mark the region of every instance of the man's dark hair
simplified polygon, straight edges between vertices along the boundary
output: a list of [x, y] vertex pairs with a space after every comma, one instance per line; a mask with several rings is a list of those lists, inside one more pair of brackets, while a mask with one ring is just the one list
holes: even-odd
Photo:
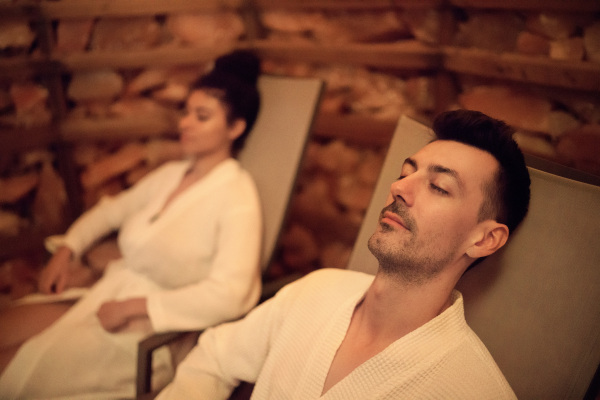
[[257, 118], [260, 107], [260, 95], [257, 87], [257, 83], [260, 72], [260, 61], [256, 55], [249, 51], [243, 50], [237, 50], [220, 57], [215, 61], [214, 68], [207, 74], [201, 77], [191, 85], [191, 90], [199, 89], [206, 90], [221, 101], [227, 112], [227, 120], [230, 124], [241, 118], [246, 122], [246, 130], [232, 143], [232, 151], [235, 155], [243, 148], [245, 141]]
[[484, 189], [485, 198], [479, 212], [479, 220], [493, 219], [508, 226], [510, 233], [514, 230], [524, 218], [528, 210], [530, 197], [530, 179], [523, 155], [517, 144], [513, 138], [514, 130], [505, 123], [490, 117], [480, 112], [468, 110], [457, 110], [441, 113], [434, 119], [433, 128], [437, 140], [451, 140], [472, 146], [490, 153], [499, 162], [500, 166], [493, 181], [488, 183]]

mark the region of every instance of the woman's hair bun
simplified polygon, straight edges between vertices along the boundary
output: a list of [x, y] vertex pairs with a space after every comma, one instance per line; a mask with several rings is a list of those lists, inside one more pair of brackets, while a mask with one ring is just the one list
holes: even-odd
[[237, 50], [217, 58], [213, 69], [213, 73], [222, 73], [235, 76], [239, 79], [251, 85], [256, 85], [260, 72], [260, 61], [256, 55], [250, 51], [246, 50]]

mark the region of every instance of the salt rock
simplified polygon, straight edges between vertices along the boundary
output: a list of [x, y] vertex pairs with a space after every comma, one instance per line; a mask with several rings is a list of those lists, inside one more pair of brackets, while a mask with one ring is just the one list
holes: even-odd
[[331, 184], [329, 180], [322, 176], [317, 176], [307, 182], [298, 193], [294, 196], [293, 203], [293, 208], [308, 213], [312, 212], [332, 218], [337, 218], [341, 216], [338, 208], [334, 203], [332, 194], [331, 193]]
[[351, 210], [364, 211], [368, 207], [371, 197], [372, 197], [373, 187], [357, 180], [353, 174], [347, 174], [339, 178], [335, 192], [335, 198], [338, 204], [342, 205], [346, 209]]
[[145, 165], [139, 165], [126, 172], [124, 179], [127, 186], [132, 186], [154, 169], [149, 166], [144, 164]]
[[241, 16], [232, 12], [223, 12], [219, 13], [191, 14], [180, 14], [170, 15], [167, 20], [166, 25], [168, 29], [175, 39], [185, 44], [206, 46], [231, 43], [240, 38], [245, 32], [245, 27]]
[[585, 28], [583, 37], [583, 41], [588, 60], [595, 62], [600, 62], [600, 22], [597, 22]]
[[571, 131], [576, 129], [581, 126], [581, 122], [571, 114], [563, 111], [553, 111], [548, 114], [548, 127], [545, 132], [551, 136], [555, 138], [563, 134], [567, 131]]
[[350, 112], [372, 115], [381, 119], [396, 120], [400, 114], [407, 106], [408, 102], [404, 94], [405, 82], [389, 75], [371, 73], [363, 78], [361, 77], [353, 83], [353, 97], [350, 102], [349, 106]]
[[576, 168], [593, 174], [600, 175], [600, 125], [587, 125], [566, 134], [561, 137], [557, 145], [557, 153], [563, 162], [571, 165]]
[[395, 12], [347, 12], [326, 14], [324, 18], [325, 21], [312, 27], [312, 34], [317, 41], [328, 43], [350, 43], [355, 42], [388, 41], [409, 36], [409, 31], [406, 25], [398, 16]]
[[86, 188], [83, 197], [84, 208], [88, 209], [94, 206], [98, 201], [104, 197], [108, 197], [116, 195], [123, 191], [125, 188], [122, 181], [116, 178], [114, 178], [100, 184], [99, 186], [91, 188]]
[[46, 162], [52, 162], [54, 159], [54, 154], [48, 150], [44, 149], [35, 149], [33, 150], [25, 151], [19, 155], [19, 167], [23, 170], [32, 167], [36, 167]]
[[104, 18], [97, 21], [92, 34], [91, 47], [92, 50], [110, 51], [141, 50], [151, 48], [159, 44], [161, 37], [161, 27], [154, 17], [123, 17], [121, 18]]
[[306, 267], [307, 265], [316, 261], [319, 255], [319, 247], [312, 233], [307, 229], [297, 224], [294, 224], [285, 232], [281, 240], [281, 244], [283, 251], [282, 257], [286, 265], [295, 269], [301, 269]]
[[537, 132], [544, 132], [548, 130], [548, 117], [552, 108], [552, 104], [548, 99], [525, 92], [519, 91], [503, 86], [476, 86], [469, 91], [459, 94], [458, 101], [462, 108], [479, 111], [492, 117], [502, 120], [516, 128]]
[[159, 104], [155, 101], [151, 99], [143, 97], [130, 97], [126, 98], [123, 98], [109, 105], [107, 116], [110, 117], [118, 117], [122, 118], [127, 117], [136, 117], [143, 118], [146, 116], [165, 116], [173, 112], [169, 109]]
[[19, 216], [15, 213], [8, 211], [0, 209], [0, 236], [17, 236], [22, 229], [28, 225], [27, 221]]
[[15, 106], [16, 114], [4, 119], [5, 123], [17, 127], [23, 127], [28, 128], [36, 126], [44, 126], [50, 123], [52, 115], [46, 104], [49, 93], [47, 88], [29, 81], [24, 83], [13, 83], [10, 88], [10, 95]]
[[330, 93], [332, 92], [326, 92], [322, 97], [319, 106], [319, 113], [340, 114], [344, 112], [346, 101], [346, 94], [338, 92]]
[[96, 71], [83, 71], [74, 73], [68, 87], [68, 97], [73, 100], [79, 102], [83, 102], [99, 100], [104, 101], [109, 101], [117, 97], [122, 93], [124, 86], [124, 81], [121, 75], [112, 70], [98, 70]]
[[208, 63], [204, 64], [187, 66], [178, 66], [170, 67], [168, 71], [168, 83], [175, 83], [184, 84], [188, 86], [195, 82], [198, 78], [207, 72], [212, 68], [212, 63]]
[[84, 142], [82, 143], [78, 143], [73, 153], [73, 159], [74, 163], [78, 166], [86, 166], [108, 155], [106, 149], [95, 143], [88, 143]]
[[66, 213], [67, 195], [64, 183], [62, 179], [49, 162], [43, 164], [40, 174], [40, 180], [32, 208], [33, 218], [37, 226], [41, 227], [45, 232], [54, 233], [63, 231], [66, 225], [67, 217]]
[[298, 34], [307, 34], [312, 31], [315, 27], [327, 23], [322, 13], [318, 12], [298, 12], [283, 10], [265, 10], [260, 15], [261, 22], [266, 28], [277, 31]]
[[133, 168], [144, 160], [146, 156], [146, 149], [144, 145], [134, 142], [124, 146], [114, 153], [90, 165], [81, 175], [81, 183], [84, 188], [92, 188]]
[[49, 94], [48, 89], [38, 84], [31, 82], [26, 82], [22, 83], [15, 83], [11, 84], [9, 91], [11, 99], [15, 106], [17, 114], [25, 114], [40, 106], [44, 107]]
[[155, 89], [165, 85], [169, 78], [169, 70], [166, 68], [151, 68], [143, 71], [133, 78], [126, 86], [125, 93], [129, 95], [138, 95], [143, 92]]
[[152, 68], [144, 70], [128, 82], [126, 86], [125, 93], [129, 95], [137, 95], [149, 91], [162, 89], [167, 85], [174, 84], [186, 86], [190, 85], [202, 75], [206, 70], [206, 66], [201, 66], [162, 68]]
[[55, 49], [56, 53], [64, 53], [81, 52], [85, 50], [90, 40], [92, 29], [94, 25], [94, 20], [90, 18], [84, 19], [63, 19], [58, 21], [56, 32], [57, 39]]
[[12, 99], [9, 93], [8, 89], [6, 89], [0, 88], [0, 110], [2, 110], [8, 107], [12, 104]]
[[439, 41], [441, 22], [441, 15], [439, 11], [432, 8], [408, 8], [403, 11], [403, 19], [409, 28], [414, 37], [419, 40], [429, 44], [437, 44]]
[[547, 56], [550, 51], [550, 41], [546, 37], [526, 31], [524, 31], [519, 33], [516, 43], [516, 52], [529, 55], [538, 55]]
[[405, 85], [405, 92], [407, 100], [417, 109], [427, 111], [432, 111], [435, 107], [435, 96], [434, 91], [435, 85], [433, 80], [428, 77], [413, 77], [406, 80]]
[[350, 147], [345, 144], [340, 140], [334, 140], [329, 143], [321, 147], [317, 160], [318, 165], [324, 170], [338, 174], [343, 174], [354, 170], [360, 161], [361, 155], [357, 149]]
[[509, 52], [515, 49], [518, 36], [524, 29], [524, 22], [516, 13], [504, 12], [495, 12], [493, 13], [481, 12], [472, 14], [467, 21], [459, 24], [457, 33], [454, 39], [455, 44], [462, 47], [471, 47], [483, 49], [496, 52]]
[[519, 146], [521, 150], [525, 153], [534, 155], [548, 159], [554, 160], [557, 158], [556, 149], [546, 136], [520, 131], [516, 131], [513, 137]]
[[317, 160], [321, 147], [322, 146], [314, 141], [309, 141], [306, 147], [303, 160], [301, 164], [302, 171], [303, 172], [299, 174], [299, 178], [302, 178], [304, 176], [304, 172], [314, 170], [318, 166]]
[[152, 98], [163, 102], [174, 104], [178, 104], [184, 102], [187, 98], [189, 93], [189, 89], [188, 85], [180, 83], [168, 83], [165, 87], [159, 89], [152, 92]]
[[0, 291], [5, 298], [0, 301], [0, 308], [7, 306], [14, 306], [13, 301], [33, 293], [37, 292], [37, 283], [40, 264], [33, 259], [21, 258], [14, 258], [3, 262], [0, 266]]
[[39, 179], [39, 175], [34, 172], [10, 177], [4, 179], [0, 178], [0, 203], [6, 203], [13, 204], [30, 192], [38, 185]]
[[163, 163], [168, 161], [180, 159], [183, 155], [182, 147], [179, 141], [162, 139], [153, 139], [146, 143], [146, 164], [152, 168], [153, 168]]
[[7, 20], [2, 21], [2, 27], [0, 30], [0, 49], [17, 48], [29, 49], [35, 39], [35, 35], [27, 21]]
[[578, 18], [572, 15], [561, 13], [542, 12], [528, 16], [526, 23], [527, 29], [532, 32], [543, 35], [551, 39], [566, 39], [574, 34], [578, 26]]
[[566, 96], [562, 96], [560, 100], [567, 108], [581, 120], [586, 123], [593, 124], [600, 124], [600, 99], [575, 97], [570, 98]]
[[549, 54], [550, 58], [560, 60], [564, 60], [579, 61], [583, 59], [585, 53], [583, 39], [580, 37], [576, 37], [572, 38], [562, 39], [555, 40], [550, 42], [550, 49]]
[[320, 264], [325, 268], [334, 268], [345, 269], [348, 263], [352, 251], [352, 247], [340, 242], [335, 242], [324, 245], [319, 257]]
[[365, 151], [363, 159], [357, 169], [355, 173], [357, 179], [361, 182], [370, 185], [374, 186], [378, 179], [382, 168], [385, 156], [381, 152], [377, 152], [370, 149]]

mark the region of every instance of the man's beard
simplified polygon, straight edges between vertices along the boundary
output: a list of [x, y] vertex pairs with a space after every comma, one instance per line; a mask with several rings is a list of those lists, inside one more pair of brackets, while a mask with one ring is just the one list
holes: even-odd
[[[385, 212], [389, 211], [401, 217], [403, 224], [407, 229], [406, 236], [395, 242], [391, 242], [395, 228], [384, 222], [380, 222], [380, 226], [368, 241], [368, 248], [378, 261], [380, 271], [387, 275], [404, 283], [414, 285], [420, 285], [435, 277], [452, 258], [452, 253], [437, 260], [432, 254], [420, 255], [417, 241], [418, 235], [417, 225], [401, 202], [396, 201], [381, 210], [380, 221]], [[386, 241], [385, 236], [390, 236]]]

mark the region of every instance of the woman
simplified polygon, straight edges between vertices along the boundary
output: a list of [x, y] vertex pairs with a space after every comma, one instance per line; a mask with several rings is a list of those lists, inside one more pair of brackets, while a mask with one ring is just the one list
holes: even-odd
[[[120, 195], [106, 199], [80, 217], [67, 232], [63, 243], [54, 254], [41, 275], [40, 290], [44, 293], [59, 293], [65, 288], [70, 258], [79, 256], [96, 241], [115, 229], [119, 229], [118, 242], [122, 257], [111, 263], [101, 279], [76, 304], [55, 304], [52, 312], [61, 318], [20, 346], [18, 334], [0, 339], [0, 346], [19, 348], [0, 378], [0, 398], [115, 398], [134, 397], [137, 342], [152, 332], [199, 329], [241, 316], [257, 303], [260, 292], [260, 274], [261, 218], [258, 194], [251, 178], [232, 157], [241, 147], [256, 119], [259, 107], [259, 97], [256, 84], [260, 68], [258, 59], [248, 52], [235, 52], [217, 59], [214, 69], [193, 85], [186, 104], [186, 113], [179, 123], [180, 141], [187, 159], [166, 164]], [[170, 374], [169, 355], [163, 352], [157, 361], [159, 372]]]

